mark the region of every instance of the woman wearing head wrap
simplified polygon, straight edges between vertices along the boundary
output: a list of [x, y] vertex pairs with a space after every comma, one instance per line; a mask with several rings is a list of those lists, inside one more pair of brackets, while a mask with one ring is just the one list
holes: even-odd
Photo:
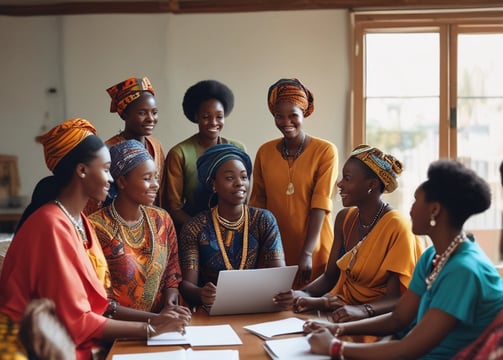
[[90, 215], [89, 219], [95, 228], [111, 273], [111, 286], [108, 296], [123, 306], [149, 312], [159, 312], [164, 309], [176, 309], [178, 304], [178, 285], [181, 280], [181, 273], [178, 260], [178, 248], [175, 230], [170, 215], [164, 210], [152, 205], [156, 197], [159, 186], [157, 169], [151, 156], [142, 144], [136, 140], [126, 140], [110, 148], [111, 160], [110, 172], [118, 189], [118, 194], [111, 204]]
[[267, 142], [260, 147], [255, 158], [255, 174], [250, 202], [253, 206], [270, 209], [277, 219], [284, 245], [287, 265], [300, 265], [294, 288], [299, 288], [322, 273], [326, 265], [333, 240], [333, 232], [331, 222], [332, 194], [337, 175], [337, 149], [332, 143], [306, 134], [303, 130], [303, 120], [314, 111], [313, 95], [298, 79], [281, 79], [271, 86], [268, 93], [268, 105], [276, 125], [284, 137]]
[[[281, 239], [275, 218], [270, 211], [246, 206], [246, 201], [252, 169], [251, 161], [248, 155], [238, 147], [230, 144], [219, 144], [208, 149], [197, 161], [198, 177], [201, 184], [212, 196], [216, 205], [211, 208], [198, 214], [185, 224], [180, 234], [180, 257], [183, 279], [180, 289], [186, 301], [193, 305], [212, 305], [215, 299], [216, 287], [219, 270], [248, 269], [263, 267], [277, 267], [285, 265]], [[285, 306], [292, 303], [292, 292], [279, 293], [275, 300], [279, 304]]]
[[331, 316], [336, 322], [342, 322], [370, 317], [391, 311], [399, 297], [407, 288], [411, 279], [414, 267], [422, 250], [421, 245], [412, 232], [408, 221], [380, 197], [384, 193], [390, 193], [398, 187], [397, 177], [402, 171], [402, 164], [391, 155], [385, 154], [377, 148], [361, 144], [352, 151], [342, 170], [342, 179], [337, 183], [344, 208], [336, 216], [334, 228], [334, 242], [327, 267], [324, 273], [297, 293], [293, 308], [298, 311], [317, 309], [333, 312]]
[[[102, 140], [95, 135], [96, 131], [92, 124], [83, 119], [73, 119], [59, 125], [36, 139], [43, 144], [46, 164], [54, 175], [42, 179], [37, 185], [32, 196], [32, 201], [23, 215], [4, 261], [0, 279], [0, 330], [15, 333], [19, 322], [27, 305], [32, 299], [46, 298], [54, 302], [57, 315], [75, 343], [77, 359], [90, 359], [92, 350], [101, 342], [127, 337], [145, 338], [152, 328], [159, 332], [181, 329], [185, 324], [185, 320], [166, 315], [153, 318], [151, 326], [145, 322], [130, 322], [108, 319], [102, 315], [107, 311], [109, 304], [101, 277], [106, 275], [106, 261], [92, 226], [82, 212], [89, 198], [101, 201], [105, 199], [112, 179], [109, 174], [110, 154]], [[7, 342], [15, 342], [17, 336], [6, 336]], [[22, 348], [16, 342], [13, 348]]]
[[[309, 340], [313, 353], [328, 354], [334, 358], [365, 359], [452, 359], [457, 352], [478, 337], [503, 308], [503, 280], [491, 261], [472, 237], [464, 233], [463, 226], [468, 218], [489, 208], [491, 201], [491, 193], [488, 184], [473, 171], [456, 161], [443, 159], [433, 162], [428, 169], [428, 179], [417, 188], [414, 202], [411, 208], [412, 229], [415, 234], [429, 236], [433, 245], [424, 251], [415, 268], [408, 290], [404, 293], [391, 312], [375, 318], [345, 323], [330, 324], [325, 327], [317, 322], [307, 322], [304, 327], [306, 332], [315, 331]], [[374, 344], [355, 344], [338, 339], [332, 335], [368, 334], [382, 336], [404, 332], [408, 332], [403, 338]], [[488, 359], [491, 357], [468, 355], [464, 359]], [[500, 353], [494, 359], [502, 357]]]
[[[128, 139], [135, 139], [142, 143], [154, 160], [158, 169], [160, 174], [162, 174], [164, 163], [165, 154], [162, 145], [159, 140], [152, 136], [153, 131], [158, 121], [158, 110], [155, 98], [155, 93], [148, 77], [138, 78], [131, 77], [111, 87], [106, 90], [111, 99], [110, 112], [117, 113], [124, 122], [125, 128], [117, 134], [113, 136], [104, 142], [110, 147]], [[92, 201], [86, 206], [84, 213], [88, 215], [99, 209], [101, 207], [99, 203]]]
[[167, 210], [173, 219], [179, 232], [185, 222], [204, 208], [193, 195], [197, 184], [197, 174], [196, 161], [206, 149], [214, 145], [230, 143], [244, 150], [244, 146], [239, 142], [221, 137], [221, 133], [226, 118], [232, 111], [234, 104], [234, 97], [232, 91], [224, 84], [215, 80], [205, 80], [197, 83], [188, 88], [183, 99], [183, 111], [188, 120], [198, 125], [199, 132], [171, 148], [166, 158], [165, 165], [165, 172], [162, 177], [163, 182], [160, 191], [161, 206]]

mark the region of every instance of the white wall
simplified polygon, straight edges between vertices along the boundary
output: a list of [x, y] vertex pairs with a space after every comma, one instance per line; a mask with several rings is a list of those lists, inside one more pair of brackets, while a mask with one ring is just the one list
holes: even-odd
[[[15, 61], [5, 56], [0, 57], [0, 70], [4, 79], [7, 74], [13, 86], [0, 87], [0, 102], [4, 110], [2, 120], [5, 131], [0, 132], [0, 152], [19, 154], [23, 193], [29, 194], [40, 177], [46, 175], [41, 146], [33, 141], [47, 109], [47, 95], [43, 90], [50, 86], [58, 86], [57, 97], [66, 100], [64, 118], [83, 117], [93, 122], [103, 138], [108, 138], [122, 128], [122, 120], [115, 114], [109, 113], [109, 97], [104, 89], [130, 76], [148, 76], [153, 83], [160, 112], [160, 121], [154, 134], [163, 142], [165, 150], [197, 131], [197, 127], [183, 116], [181, 104], [185, 89], [199, 80], [213, 78], [230, 85], [236, 97], [234, 112], [226, 119], [224, 136], [244, 141], [252, 158], [260, 144], [280, 135], [267, 108], [266, 97], [268, 87], [281, 77], [297, 77], [311, 89], [315, 98], [315, 111], [305, 122], [305, 129], [310, 134], [328, 139], [338, 146], [342, 160], [345, 156], [349, 95], [349, 16], [345, 10], [315, 10], [309, 11], [267, 12], [226, 14], [90, 15], [36, 18], [16, 18], [0, 17], [0, 46], [11, 49], [19, 60]], [[19, 33], [11, 30], [20, 26], [26, 29]], [[59, 44], [59, 27], [61, 27], [61, 48]], [[18, 43], [24, 44], [19, 55]], [[48, 65], [62, 63], [54, 69]]]

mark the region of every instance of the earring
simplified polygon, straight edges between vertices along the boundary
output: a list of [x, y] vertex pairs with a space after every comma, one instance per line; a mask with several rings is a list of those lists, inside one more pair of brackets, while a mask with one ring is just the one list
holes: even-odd
[[81, 173], [80, 176], [82, 178], [86, 177], [85, 176], [85, 173]]
[[369, 188], [368, 190], [368, 194], [370, 194], [372, 192], [372, 188]]
[[435, 227], [436, 225], [436, 221], [434, 215], [431, 215], [430, 218], [429, 224], [431, 227]]

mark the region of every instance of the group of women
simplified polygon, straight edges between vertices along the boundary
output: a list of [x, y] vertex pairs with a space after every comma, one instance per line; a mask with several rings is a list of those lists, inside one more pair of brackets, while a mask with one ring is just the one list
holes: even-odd
[[[68, 120], [36, 139], [44, 146], [45, 160], [53, 175], [40, 181], [19, 224], [0, 275], [0, 339], [5, 339], [11, 352], [19, 356], [41, 356], [28, 341], [18, 342], [19, 324], [24, 322], [31, 301], [42, 297], [52, 300], [54, 311], [72, 341], [78, 359], [89, 359], [98, 346], [119, 337], [144, 338], [166, 331], [183, 331], [191, 316], [186, 305], [213, 305], [220, 270], [299, 265], [299, 272], [292, 290], [275, 295], [274, 302], [298, 312], [320, 309], [329, 312], [333, 324], [306, 323], [313, 352], [329, 354], [336, 358], [447, 358], [476, 338], [503, 306], [503, 284], [477, 245], [461, 232], [466, 218], [489, 207], [490, 198], [486, 183], [454, 160], [432, 164], [428, 180], [418, 188], [411, 214], [413, 226], [380, 197], [396, 189], [403, 164], [394, 157], [366, 144], [354, 148], [344, 165], [341, 178], [337, 183], [337, 149], [331, 142], [305, 134], [302, 124], [314, 109], [313, 94], [298, 79], [280, 79], [268, 89], [268, 107], [282, 136], [261, 146], [256, 155], [251, 189], [252, 162], [242, 143], [220, 136], [225, 119], [233, 109], [233, 92], [225, 85], [212, 79], [193, 84], [184, 94], [183, 109], [187, 118], [198, 125], [199, 132], [174, 146], [165, 156], [160, 142], [151, 135], [158, 120], [154, 89], [147, 78], [130, 78], [106, 90], [111, 98], [110, 111], [117, 112], [124, 121], [124, 131], [104, 142], [97, 136], [95, 127], [85, 119]], [[356, 344], [341, 340], [341, 336], [373, 335], [379, 337], [390, 334], [404, 338], [386, 343]], [[336, 183], [344, 208], [336, 214], [333, 228], [331, 218], [333, 189]], [[429, 235], [434, 245], [424, 252], [416, 235]], [[62, 358], [70, 358], [63, 344], [55, 344]], [[469, 286], [460, 286], [458, 278], [469, 279]]]

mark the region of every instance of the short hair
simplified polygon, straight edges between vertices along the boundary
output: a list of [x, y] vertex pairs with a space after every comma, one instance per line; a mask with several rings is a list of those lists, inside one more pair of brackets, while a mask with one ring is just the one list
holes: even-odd
[[227, 116], [231, 113], [234, 105], [234, 95], [230, 88], [221, 82], [214, 80], [203, 80], [189, 87], [185, 93], [182, 104], [184, 115], [192, 122], [197, 123], [195, 116], [199, 110], [200, 105], [205, 101], [212, 99], [215, 99], [222, 103], [224, 110], [224, 115]]
[[491, 192], [487, 182], [470, 169], [459, 162], [454, 160], [441, 159], [430, 164], [427, 174], [428, 179], [421, 186], [425, 194], [425, 199], [429, 202], [438, 201], [447, 211], [451, 224], [457, 228], [461, 228], [467, 219], [471, 216], [482, 212], [489, 208], [491, 203]]

